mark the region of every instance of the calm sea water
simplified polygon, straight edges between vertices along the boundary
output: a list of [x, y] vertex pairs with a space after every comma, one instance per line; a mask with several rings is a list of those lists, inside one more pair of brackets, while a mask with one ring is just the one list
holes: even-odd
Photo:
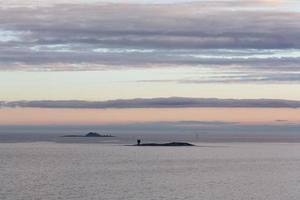
[[0, 200], [7, 200], [67, 199], [112, 200], [150, 200], [163, 199], [167, 200], [186, 199], [197, 200], [201, 199], [224, 200], [234, 199], [238, 200], [242, 199], [246, 200], [254, 199], [271, 200], [282, 199], [287, 200], [300, 198], [300, 144], [294, 143], [233, 143], [201, 144], [197, 147], [140, 147], [126, 146], [119, 144], [98, 144], [92, 143], [86, 144], [72, 143], [35, 142], [31, 143], [0, 143]]

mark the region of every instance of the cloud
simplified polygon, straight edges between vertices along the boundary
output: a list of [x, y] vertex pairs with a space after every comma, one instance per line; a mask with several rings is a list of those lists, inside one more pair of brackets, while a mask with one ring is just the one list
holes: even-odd
[[[131, 1], [127, 3], [107, 3], [107, 1], [97, 1], [87, 4], [82, 1], [77, 1], [73, 3], [66, 1], [62, 5], [57, 1], [53, 3], [45, 2], [38, 5], [31, 3], [22, 4], [18, 0], [14, 5], [10, 3], [3, 4], [0, 8], [0, 70], [51, 71], [77, 71], [102, 70], [159, 67], [197, 67], [230, 72], [233, 65], [242, 74], [246, 74], [250, 77], [240, 76], [236, 78], [246, 82], [299, 82], [300, 42], [300, 12], [296, 9], [299, 4], [292, 1], [281, 2], [279, 6], [268, 1], [232, 1], [201, 1], [186, 3], [179, 1], [166, 1], [167, 4]], [[196, 76], [193, 80], [177, 81], [183, 83], [201, 83], [206, 81], [199, 81]], [[212, 78], [207, 82], [229, 82], [226, 78], [219, 80]], [[257, 75], [258, 71], [262, 74], [264, 81], [258, 81]], [[290, 72], [281, 76], [273, 74], [281, 74], [286, 71]]]
[[47, 108], [93, 108], [97, 109], [116, 108], [177, 108], [200, 107], [234, 107], [275, 108], [300, 108], [300, 101], [285, 100], [269, 99], [228, 99], [206, 98], [195, 98], [173, 97], [169, 98], [164, 98], [142, 99], [127, 99], [103, 101], [81, 101], [75, 100], [53, 101], [22, 101], [0, 102], [0, 107], [14, 107]]
[[223, 83], [228, 84], [233, 83], [231, 84], [237, 83], [241, 84], [242, 83], [259, 83], [270, 84], [279, 82], [289, 84], [298, 84], [300, 80], [300, 73], [290, 72], [284, 72], [278, 73], [266, 71], [264, 72], [258, 71], [260, 72], [248, 72], [248, 74], [242, 73], [235, 73], [221, 74], [223, 73], [215, 74], [209, 74], [209, 73], [205, 76], [200, 77], [202, 78], [197, 78], [197, 76], [191, 77], [193, 78], [171, 79], [157, 79], [139, 80], [136, 82], [149, 83], [169, 83], [190, 84], [213, 83]]

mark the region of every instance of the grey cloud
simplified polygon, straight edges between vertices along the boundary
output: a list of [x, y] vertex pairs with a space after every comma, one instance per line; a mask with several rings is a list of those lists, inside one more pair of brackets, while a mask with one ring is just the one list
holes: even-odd
[[144, 48], [148, 47], [163, 48], [269, 48], [284, 48], [299, 47], [299, 13], [295, 12], [269, 11], [230, 11], [219, 7], [215, 8], [213, 3], [207, 4], [200, 4], [148, 5], [122, 4], [94, 5], [60, 5], [52, 7], [40, 8], [29, 8], [1, 9], [1, 21], [4, 29], [12, 30], [32, 33], [26, 36], [31, 42], [41, 44], [73, 43], [94, 44], [111, 46], [138, 47]]
[[298, 64], [293, 64], [286, 66], [279, 62], [274, 62], [273, 66], [267, 65], [259, 65], [258, 63], [251, 65], [250, 64], [241, 66], [237, 64], [235, 65], [227, 65], [225, 70], [223, 65], [218, 66], [214, 66], [214, 71], [210, 72], [204, 72], [200, 70], [193, 70], [193, 73], [186, 73], [180, 77], [172, 78], [159, 78], [151, 77], [138, 80], [135, 80], [135, 82], [146, 83], [167, 83], [190, 84], [213, 83], [223, 83], [227, 84], [232, 83], [256, 83], [271, 84], [279, 82], [285, 84], [299, 84], [300, 80], [300, 73]]
[[[0, 40], [0, 70], [97, 70], [134, 67], [195, 66], [200, 67], [221, 68], [229, 71], [233, 65], [239, 65], [241, 73], [250, 73], [251, 70], [260, 71], [268, 70], [277, 73], [288, 71], [297, 75], [289, 75], [292, 82], [298, 81], [297, 74], [300, 70], [298, 65], [300, 57], [300, 12], [292, 9], [254, 9], [257, 7], [262, 8], [266, 2], [258, 1], [202, 1], [196, 3], [156, 4], [65, 4], [42, 7], [0, 7], [0, 30], [7, 31], [13, 35], [14, 40]], [[267, 76], [265, 81], [284, 82], [288, 77]], [[273, 51], [285, 51], [283, 56]], [[107, 51], [97, 51], [97, 49], [107, 49]], [[249, 78], [244, 81], [257, 81]], [[297, 53], [288, 55], [293, 51]]]
[[195, 98], [173, 97], [169, 98], [164, 98], [142, 99], [115, 100], [103, 101], [80, 101], [76, 100], [54, 101], [26, 101], [0, 102], [0, 107], [20, 107], [43, 108], [96, 108], [100, 109], [111, 108], [177, 108], [200, 107], [246, 107], [287, 108], [300, 108], [300, 101], [285, 100], [269, 99], [227, 99], [205, 98]]

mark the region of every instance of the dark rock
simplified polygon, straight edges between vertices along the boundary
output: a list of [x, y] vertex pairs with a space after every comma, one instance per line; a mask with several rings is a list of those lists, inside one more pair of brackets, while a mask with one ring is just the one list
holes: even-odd
[[62, 137], [114, 137], [114, 136], [106, 134], [104, 135], [94, 132], [90, 132], [85, 135], [84, 136], [80, 135], [66, 135]]
[[147, 143], [137, 144], [134, 146], [196, 146], [194, 145], [189, 143], [181, 142], [173, 142], [169, 143]]
[[89, 133], [84, 136], [86, 137], [101, 137], [101, 135], [95, 132], [89, 132]]

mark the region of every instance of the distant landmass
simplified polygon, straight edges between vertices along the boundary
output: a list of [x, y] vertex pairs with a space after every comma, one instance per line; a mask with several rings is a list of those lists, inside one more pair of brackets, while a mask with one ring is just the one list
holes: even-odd
[[101, 134], [94, 132], [90, 132], [85, 135], [65, 135], [61, 137], [116, 137], [108, 134]]
[[173, 142], [169, 143], [146, 143], [136, 144], [133, 146], [196, 146], [194, 145], [189, 143], [183, 142]]
[[229, 99], [207, 98], [197, 98], [175, 97], [170, 97], [168, 98], [136, 99], [123, 99], [103, 101], [90, 101], [68, 100], [53, 101], [49, 100], [39, 101], [0, 101], [0, 107], [15, 107], [48, 108], [168, 108], [209, 107], [214, 107], [239, 108], [243, 107], [252, 108], [300, 108], [300, 101], [295, 100], [273, 99]]

